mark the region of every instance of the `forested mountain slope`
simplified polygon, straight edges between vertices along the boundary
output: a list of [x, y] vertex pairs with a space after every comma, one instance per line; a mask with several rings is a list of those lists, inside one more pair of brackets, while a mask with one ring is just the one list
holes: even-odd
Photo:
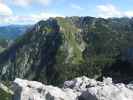
[[45, 21], [41, 21], [36, 24], [32, 29], [27, 30], [27, 33], [21, 37], [17, 39], [13, 45], [2, 53], [0, 55], [0, 78], [3, 80], [13, 80], [17, 77], [40, 81], [46, 83], [50, 84], [59, 85], [65, 80], [71, 79], [74, 77], [85, 75], [89, 77], [99, 79], [103, 76], [110, 76], [117, 82], [122, 81], [126, 82], [133, 79], [133, 67], [132, 63], [133, 57], [133, 19], [125, 18], [116, 18], [108, 19], [88, 17], [69, 17], [63, 18], [59, 17], [57, 18], [51, 18]]

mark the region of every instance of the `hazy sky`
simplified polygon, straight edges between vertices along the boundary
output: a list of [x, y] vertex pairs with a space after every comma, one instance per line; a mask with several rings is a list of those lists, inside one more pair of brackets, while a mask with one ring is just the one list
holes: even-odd
[[50, 17], [63, 16], [61, 17], [68, 16], [87, 16], [102, 17], [106, 18], [111, 17], [121, 17], [125, 16], [128, 17], [132, 17], [133, 15], [133, 0], [0, 0], [0, 23], [1, 25], [8, 24], [31, 24], [36, 22], [42, 19], [46, 19]]

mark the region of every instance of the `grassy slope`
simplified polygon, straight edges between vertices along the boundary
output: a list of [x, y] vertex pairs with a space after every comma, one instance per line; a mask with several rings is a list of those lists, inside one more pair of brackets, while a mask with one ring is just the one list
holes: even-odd
[[73, 54], [74, 52], [73, 57], [73, 63], [77, 64], [81, 62], [83, 62], [82, 53], [80, 49], [79, 50], [79, 45], [75, 38], [75, 33], [77, 33], [79, 29], [74, 26], [69, 20], [63, 19], [58, 19], [59, 25], [61, 26], [61, 30], [63, 34], [64, 32], [64, 36], [68, 43], [71, 48], [73, 48]]

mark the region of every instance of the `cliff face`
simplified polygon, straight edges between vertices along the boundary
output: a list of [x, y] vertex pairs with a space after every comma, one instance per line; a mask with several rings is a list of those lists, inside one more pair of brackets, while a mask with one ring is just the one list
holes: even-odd
[[[56, 21], [52, 20], [47, 20], [49, 21], [41, 21], [37, 24], [35, 26], [32, 30], [30, 30], [21, 38], [15, 41], [17, 42], [5, 52], [1, 54], [0, 62], [2, 62], [1, 66], [5, 66], [3, 67], [1, 67], [1, 75], [2, 79], [13, 80], [16, 76], [22, 78], [27, 77], [31, 79], [38, 77], [39, 73], [40, 75], [42, 70], [43, 71], [45, 72], [46, 67], [44, 66], [49, 66], [54, 63], [54, 55], [56, 55], [57, 50], [59, 47], [61, 41], [60, 37], [61, 38], [59, 30], [59, 26], [58, 26]], [[50, 56], [51, 54], [52, 56], [52, 57]]]
[[[60, 22], [56, 22], [58, 21], [54, 19], [50, 19], [46, 21], [41, 21], [35, 25], [33, 29], [27, 31], [27, 34], [16, 40], [16, 43], [0, 55], [0, 64], [1, 68], [0, 69], [1, 75], [1, 79], [6, 80], [12, 80], [16, 77], [27, 78], [29, 79], [42, 80], [45, 82], [45, 78], [50, 77], [52, 77], [48, 75], [49, 71], [51, 74], [53, 70], [53, 66], [56, 64], [63, 63], [61, 64], [72, 63], [76, 64], [80, 63], [80, 60], [84, 60], [82, 58], [82, 51], [79, 44], [77, 42], [75, 35], [78, 30], [75, 26], [68, 22], [62, 22], [66, 20], [61, 18]], [[64, 25], [63, 27], [59, 26], [60, 24]]]
[[[36, 24], [32, 29], [27, 30], [26, 34], [16, 40], [14, 44], [4, 52], [0, 54], [0, 79], [5, 80], [13, 80], [17, 77], [40, 81], [44, 83], [59, 85], [65, 80], [70, 79], [77, 76], [85, 75], [96, 79], [102, 76], [110, 76], [114, 79], [120, 81], [128, 81], [122, 78], [132, 80], [133, 70], [132, 64], [130, 62], [127, 58], [133, 58], [129, 55], [129, 49], [133, 47], [133, 34], [132, 36], [133, 28], [133, 20], [128, 18], [114, 19], [105, 19], [89, 17], [72, 17], [68, 18], [51, 18], [45, 21], [41, 21]], [[130, 53], [132, 56], [132, 51]]]

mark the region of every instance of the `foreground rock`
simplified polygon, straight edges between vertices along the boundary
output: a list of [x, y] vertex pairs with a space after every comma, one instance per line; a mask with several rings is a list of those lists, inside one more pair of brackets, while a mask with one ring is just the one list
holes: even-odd
[[112, 83], [112, 79], [111, 78], [107, 78], [102, 82], [97, 81], [93, 79], [89, 79], [89, 78], [83, 76], [83, 77], [76, 78], [73, 80], [64, 82], [64, 86], [65, 87], [61, 88], [50, 86], [44, 85], [41, 83], [33, 81], [29, 81], [20, 79], [16, 79], [14, 82], [13, 87], [14, 95], [13, 100], [133, 100], [133, 88], [132, 84], [128, 85], [125, 85], [121, 83], [120, 84], [116, 84]]
[[61, 89], [57, 87], [43, 85], [43, 84], [38, 82], [32, 81], [23, 80], [19, 79], [16, 79], [14, 82], [13, 90], [15, 94], [14, 95], [13, 99], [16, 100], [76, 100], [77, 96], [73, 91], [74, 90], [68, 89]]

